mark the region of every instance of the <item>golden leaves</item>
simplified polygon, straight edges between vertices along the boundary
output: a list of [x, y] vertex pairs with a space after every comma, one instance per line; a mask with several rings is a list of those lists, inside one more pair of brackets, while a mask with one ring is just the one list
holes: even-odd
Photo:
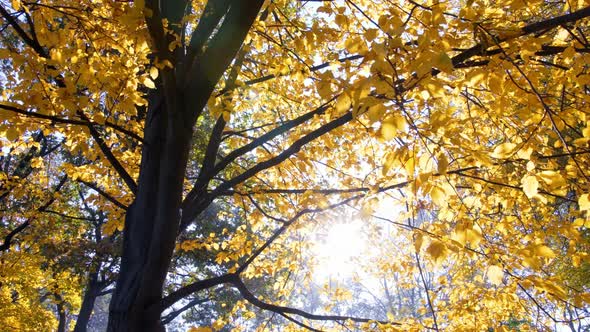
[[187, 331], [190, 332], [213, 332], [213, 329], [210, 327], [192, 327]]
[[155, 89], [156, 87], [154, 83], [149, 77], [145, 77], [142, 82], [145, 86], [151, 89]]
[[430, 195], [432, 200], [435, 204], [439, 206], [443, 206], [446, 205], [446, 201], [447, 197], [445, 190], [438, 186], [434, 186], [431, 188]]
[[[214, 117], [222, 115], [228, 120], [219, 149], [220, 158], [340, 94], [332, 108], [240, 157], [214, 178], [213, 187], [280, 153], [291, 144], [338, 115], [353, 111], [354, 121], [309, 143], [284, 163], [264, 171], [237, 190], [252, 190], [259, 209], [238, 194], [217, 199], [246, 227], [221, 235], [208, 233], [180, 242], [177, 253], [199, 250], [211, 255], [210, 266], [231, 266], [259, 247], [276, 225], [271, 217], [287, 219], [303, 209], [323, 209], [353, 194], [313, 194], [316, 189], [367, 190], [360, 213], [368, 218], [382, 209], [383, 187], [392, 186], [386, 193], [400, 199], [391, 217], [398, 234], [372, 244], [386, 254], [373, 273], [390, 276], [394, 270], [400, 279], [399, 289], [410, 288], [416, 274], [412, 253], [428, 254], [424, 267], [431, 274], [445, 273], [445, 280], [432, 280], [437, 298], [449, 303], [434, 303], [449, 330], [481, 330], [503, 321], [511, 303], [532, 302], [511, 288], [526, 273], [551, 276], [554, 261], [571, 258], [574, 265], [583, 265], [584, 255], [571, 256], [571, 251], [585, 253], [581, 234], [588, 223], [582, 212], [590, 209], [587, 180], [581, 175], [589, 161], [586, 149], [590, 133], [587, 116], [587, 57], [579, 52], [565, 28], [556, 37], [551, 30], [538, 37], [532, 34], [525, 40], [497, 45], [494, 37], [511, 38], [522, 32], [513, 22], [525, 21], [523, 14], [543, 21], [554, 11], [537, 1], [538, 8], [525, 8], [524, 2], [486, 3], [477, 0], [460, 3], [396, 3], [360, 1], [354, 3], [379, 22], [379, 29], [353, 8], [337, 2], [323, 3], [312, 18], [305, 8], [277, 1], [268, 10], [281, 19], [257, 23], [244, 47], [244, 64], [236, 67], [238, 87], [222, 97], [210, 98], [209, 109], [199, 120], [188, 173], [198, 172]], [[43, 9], [37, 31], [42, 45], [51, 50], [49, 62], [26, 52], [19, 56], [7, 48], [0, 49], [0, 55], [15, 72], [7, 71], [3, 100], [12, 100], [42, 114], [75, 119], [79, 107], [98, 125], [110, 120], [141, 133], [143, 124], [137, 106], [145, 106], [144, 89], [156, 89], [160, 71], [172, 68], [171, 61], [148, 57], [153, 48], [146, 36], [141, 2], [135, 6], [119, 3], [77, 13], [83, 17], [76, 23]], [[80, 154], [93, 163], [82, 167], [60, 167], [74, 179], [95, 180], [116, 198], [131, 201], [83, 130], [46, 121], [43, 129], [47, 136], [55, 133], [66, 138], [63, 148], [72, 155]], [[292, 256], [301, 252], [290, 233], [274, 245], [244, 274], [250, 277], [276, 277], [284, 266], [294, 272]], [[100, 126], [108, 144], [137, 177], [140, 147], [112, 128]], [[4, 144], [17, 148], [40, 123], [2, 112]], [[103, 228], [108, 235], [122, 229], [123, 222], [105, 199], [92, 195], [93, 204], [105, 209], [111, 219]], [[454, 66], [451, 60], [481, 41], [487, 49]], [[37, 181], [56, 159], [32, 159], [31, 166]], [[564, 280], [554, 279], [549, 285], [531, 281], [531, 287], [568, 297], [558, 287]], [[276, 195], [263, 193], [267, 189], [312, 189], [302, 193]], [[554, 39], [564, 49], [548, 56], [539, 56]], [[67, 88], [57, 88], [42, 78], [62, 75]], [[96, 26], [89, 15], [116, 16]], [[31, 190], [23, 181], [17, 195], [24, 198]], [[472, 320], [470, 309], [478, 314], [477, 325], [460, 325]], [[179, 53], [180, 41], [177, 37], [167, 46]], [[198, 9], [182, 22], [198, 22]], [[295, 226], [297, 234], [307, 235], [303, 226]], [[551, 111], [540, 108], [539, 95]], [[576, 196], [580, 212], [570, 202]], [[358, 54], [363, 56], [354, 60], [342, 58]], [[478, 30], [474, 41], [472, 21]], [[536, 96], [527, 80], [540, 92]], [[206, 332], [209, 326], [192, 330]], [[59, 69], [45, 68], [48, 62]], [[202, 10], [203, 2], [192, 4]], [[565, 136], [566, 147], [558, 135]]]
[[400, 114], [393, 114], [384, 119], [381, 124], [380, 132], [383, 139], [388, 140], [394, 139], [396, 137], [401, 133], [405, 132], [407, 124], [406, 120], [404, 116]]
[[496, 146], [493, 151], [491, 155], [494, 158], [502, 159], [505, 158], [512, 156], [517, 146], [513, 143], [507, 142]]
[[456, 241], [463, 246], [469, 243], [473, 247], [477, 247], [483, 239], [482, 230], [480, 226], [472, 223], [468, 221], [462, 221], [458, 222], [451, 236], [452, 240]]
[[538, 192], [539, 184], [538, 180], [537, 180], [536, 176], [532, 175], [525, 175], [522, 180], [523, 190], [527, 197], [532, 198], [536, 196]]
[[502, 282], [504, 276], [504, 272], [501, 266], [495, 265], [490, 265], [487, 270], [487, 276], [490, 282], [494, 285], [498, 286], [503, 283]]
[[427, 246], [426, 252], [431, 256], [435, 263], [441, 263], [442, 261], [446, 256], [448, 252], [447, 248], [444, 243], [438, 240], [433, 239], [428, 247]]
[[580, 196], [578, 200], [578, 204], [581, 211], [583, 211], [590, 210], [590, 199], [589, 194], [584, 194]]

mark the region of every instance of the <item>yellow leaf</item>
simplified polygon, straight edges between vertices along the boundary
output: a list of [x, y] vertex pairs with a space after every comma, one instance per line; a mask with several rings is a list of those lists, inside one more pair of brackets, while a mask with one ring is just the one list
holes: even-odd
[[149, 74], [153, 81], [154, 80], [158, 77], [158, 69], [155, 67], [151, 67], [149, 70]]
[[142, 83], [147, 87], [151, 89], [155, 89], [155, 85], [153, 81], [148, 77], [146, 77], [143, 81]]
[[578, 201], [579, 207], [581, 211], [589, 210], [590, 208], [590, 200], [588, 196], [589, 196], [588, 194], [584, 194], [580, 196]]
[[545, 245], [539, 245], [541, 246], [537, 246], [534, 250], [536, 254], [536, 255], [544, 257], [552, 258], [556, 257], [556, 256], [552, 249]]
[[5, 133], [5, 137], [10, 141], [14, 141], [17, 139], [19, 135], [17, 130], [12, 126], [8, 128]]
[[397, 137], [399, 132], [405, 131], [406, 125], [406, 121], [403, 116], [398, 114], [393, 114], [395, 115], [390, 116], [382, 122], [381, 127], [381, 135], [385, 140], [389, 140]]
[[398, 151], [389, 151], [384, 158], [382, 171], [382, 175], [387, 175], [388, 171], [393, 167], [395, 162], [396, 162], [397, 153], [396, 152]]
[[435, 60], [435, 66], [442, 71], [446, 73], [451, 73], [454, 69], [451, 58], [444, 52], [443, 52], [439, 54]]
[[421, 249], [423, 242], [423, 234], [421, 233], [416, 233], [415, 237], [414, 238], [414, 245], [416, 252], [419, 252]]
[[475, 247], [479, 245], [483, 236], [482, 237], [482, 232], [481, 228], [477, 225], [473, 225], [473, 227], [470, 227], [466, 228], [465, 233], [465, 237], [466, 241], [470, 242], [471, 246]]
[[441, 206], [445, 205], [447, 196], [445, 191], [441, 188], [437, 186], [435, 186], [431, 189], [430, 194], [432, 200], [436, 205]]
[[483, 79], [484, 77], [484, 73], [480, 71], [473, 71], [469, 73], [468, 73], [465, 78], [469, 83], [469, 85], [474, 86], [478, 85]]
[[496, 265], [491, 265], [487, 270], [487, 276], [490, 282], [495, 285], [497, 286], [501, 284], [503, 279], [504, 274], [503, 270], [500, 266]]
[[392, 123], [382, 123], [380, 131], [382, 136], [385, 140], [390, 140], [396, 137], [397, 132], [395, 127]]
[[538, 193], [538, 189], [539, 185], [538, 181], [534, 175], [527, 175], [522, 178], [523, 189], [524, 193], [530, 198], [534, 197]]
[[447, 158], [444, 153], [440, 153], [438, 157], [438, 168], [437, 170], [439, 174], [446, 174], [449, 163]]
[[433, 258], [435, 262], [438, 262], [444, 258], [446, 251], [446, 249], [445, 244], [437, 240], [433, 240], [429, 246], [426, 250], [429, 255]]
[[212, 328], [208, 327], [192, 327], [187, 331], [190, 332], [213, 332]]
[[492, 154], [493, 159], [494, 158], [505, 158], [511, 156], [511, 155], [516, 147], [516, 144], [512, 143], [505, 143], [498, 145], [494, 150]]
[[529, 160], [531, 155], [533, 151], [533, 147], [529, 147], [525, 149], [524, 148], [517, 151], [517, 155], [519, 158]]
[[343, 94], [339, 97], [338, 97], [334, 106], [335, 110], [339, 114], [346, 112], [350, 108], [351, 104], [351, 99], [349, 95], [347, 94]]
[[370, 42], [371, 41], [375, 39], [377, 35], [378, 30], [376, 29], [367, 29], [367, 30], [364, 35], [366, 40]]

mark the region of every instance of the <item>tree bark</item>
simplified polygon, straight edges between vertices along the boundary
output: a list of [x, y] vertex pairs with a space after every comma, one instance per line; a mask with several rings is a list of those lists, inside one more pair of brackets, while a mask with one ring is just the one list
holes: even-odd
[[143, 330], [148, 331], [147, 326], [158, 326], [158, 317], [151, 319], [142, 315], [141, 305], [136, 303], [136, 299], [141, 283], [141, 279], [146, 262], [156, 213], [158, 188], [159, 162], [162, 155], [162, 149], [164, 137], [164, 122], [161, 114], [165, 112], [163, 98], [157, 94], [153, 94], [149, 99], [150, 105], [144, 131], [144, 144], [142, 150], [142, 158], [137, 195], [134, 201], [129, 207], [126, 215], [121, 266], [115, 290], [112, 297], [109, 310], [109, 316], [108, 331], [138, 331]]
[[60, 297], [59, 296], [60, 301], [56, 304], [56, 307], [58, 315], [58, 323], [57, 332], [66, 332], [67, 324], [67, 318], [64, 306], [64, 302], [63, 301], [62, 302]]
[[74, 332], [86, 332], [88, 323], [90, 319], [99, 290], [98, 277], [98, 272], [92, 272], [89, 276], [88, 284], [85, 292], [80, 310], [77, 316], [76, 323], [74, 328]]

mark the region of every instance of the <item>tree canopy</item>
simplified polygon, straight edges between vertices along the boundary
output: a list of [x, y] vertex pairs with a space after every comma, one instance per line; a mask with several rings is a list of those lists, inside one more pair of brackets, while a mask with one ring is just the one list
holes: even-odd
[[[16, 331], [86, 331], [97, 298], [110, 294], [108, 331], [164, 331], [178, 316], [194, 331], [360, 331], [464, 330], [487, 331], [568, 329], [581, 332], [590, 326], [590, 107], [590, 1], [504, 0], [500, 1], [364, 0], [304, 1], [270, 0], [137, 0], [13, 0], [0, 2], [0, 325]], [[351, 278], [319, 285], [314, 275], [323, 264], [316, 248], [318, 233], [338, 233], [333, 224], [354, 219], [363, 235], [364, 251], [357, 253]]]

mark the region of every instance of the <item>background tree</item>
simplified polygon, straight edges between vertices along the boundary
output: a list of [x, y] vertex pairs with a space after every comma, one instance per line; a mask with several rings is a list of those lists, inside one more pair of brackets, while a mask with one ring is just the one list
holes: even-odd
[[[80, 291], [93, 277], [81, 269], [83, 262], [71, 259], [82, 244], [75, 240], [97, 225], [73, 222], [63, 215], [85, 218], [83, 202], [106, 218], [100, 230], [116, 244], [122, 230], [120, 265], [107, 271], [118, 278], [110, 303], [109, 331], [160, 331], [168, 320], [164, 311], [183, 299], [199, 301], [210, 291], [228, 310], [198, 305], [219, 315], [209, 326], [222, 330], [230, 317], [240, 317], [234, 325], [244, 329], [265, 328], [259, 309], [283, 317], [284, 330], [333, 328], [469, 330], [504, 329], [515, 324], [538, 329], [558, 323], [580, 326], [588, 307], [588, 286], [562, 274], [559, 256], [581, 272], [587, 264], [588, 156], [588, 4], [581, 2], [506, 1], [430, 2], [348, 1], [305, 2], [252, 0], [99, 2], [89, 1], [15, 1], [0, 4], [3, 77], [0, 128], [4, 158], [23, 160], [23, 172], [17, 162], [3, 170], [3, 188], [12, 188], [3, 200], [9, 207], [3, 213], [4, 241], [1, 259], [9, 266], [25, 262], [41, 281], [29, 285], [26, 300], [39, 315], [49, 316], [41, 301], [49, 298], [60, 313], [77, 310]], [[334, 305], [312, 313], [299, 309], [295, 290], [304, 283], [307, 265], [302, 263], [312, 231], [345, 208], [358, 208], [378, 256], [359, 262], [358, 270], [408, 291], [415, 289], [422, 301], [406, 305], [408, 313], [388, 312], [385, 319], [331, 314], [329, 310], [347, 307]], [[8, 304], [24, 279], [18, 271], [3, 267], [2, 302]], [[42, 136], [61, 142], [59, 155], [46, 154]], [[55, 323], [36, 315], [33, 324], [11, 314], [12, 325]], [[347, 290], [333, 289], [325, 294], [333, 302], [347, 299]], [[216, 206], [216, 225], [201, 215]], [[92, 198], [80, 199], [77, 189], [83, 184]], [[176, 279], [189, 262], [195, 269]], [[384, 232], [380, 223], [388, 223], [396, 231]], [[58, 262], [67, 255], [68, 269]], [[383, 250], [394, 243], [400, 250]]]

